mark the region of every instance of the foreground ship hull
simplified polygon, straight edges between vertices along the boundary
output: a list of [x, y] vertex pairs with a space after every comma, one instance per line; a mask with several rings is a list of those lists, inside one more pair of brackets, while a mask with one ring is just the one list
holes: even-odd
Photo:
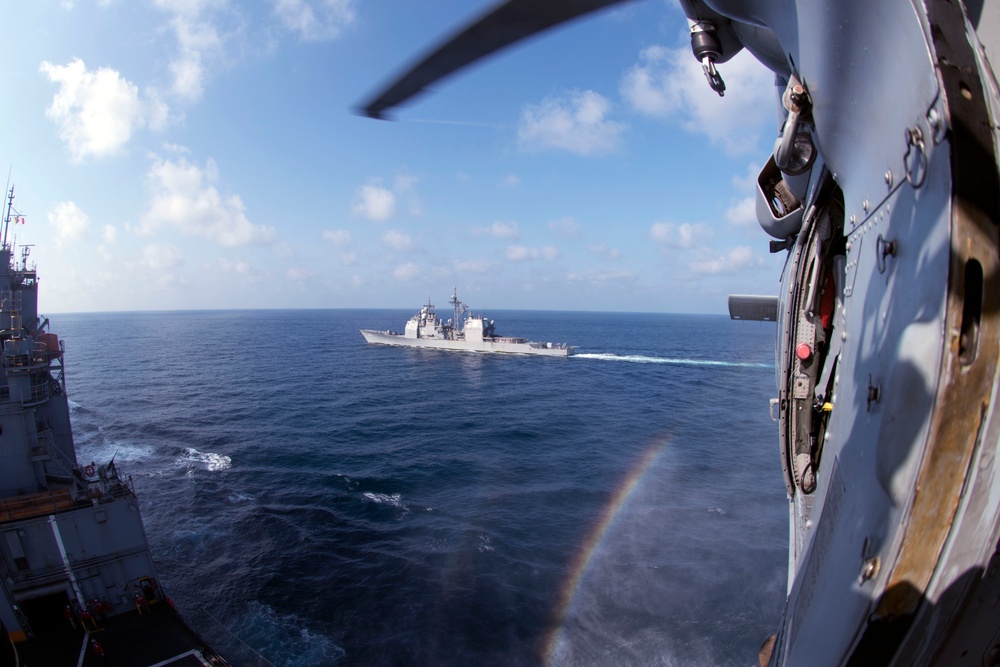
[[470, 341], [426, 338], [408, 338], [401, 334], [396, 334], [391, 332], [362, 329], [361, 333], [369, 343], [421, 348], [476, 352], [495, 353], [526, 354], [548, 356], [565, 357], [572, 354], [572, 348], [568, 346], [562, 346], [550, 343], [518, 342], [499, 340]]
[[14, 199], [11, 193], [0, 244], [0, 559], [0, 625], [25, 665], [71, 665], [103, 660], [121, 666], [172, 662], [183, 656], [217, 665], [229, 664], [181, 619], [158, 582], [131, 479], [115, 461], [79, 463], [73, 440], [63, 366], [64, 345], [37, 313], [38, 278], [34, 269], [28, 267], [26, 248], [19, 263], [12, 262], [13, 251], [5, 238]]

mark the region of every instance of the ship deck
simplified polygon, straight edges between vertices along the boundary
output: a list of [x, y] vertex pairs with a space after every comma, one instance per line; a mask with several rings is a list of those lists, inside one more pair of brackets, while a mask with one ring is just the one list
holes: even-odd
[[[186, 626], [177, 613], [165, 605], [155, 605], [146, 613], [140, 615], [136, 612], [121, 614], [101, 622], [98, 630], [85, 633], [79, 629], [55, 635], [49, 634], [19, 643], [16, 647], [23, 665], [59, 665], [83, 667], [103, 667], [110, 664], [116, 667], [204, 667], [220, 664], [210, 659], [215, 655], [210, 649], [206, 650], [204, 642]], [[91, 644], [92, 639], [97, 640], [104, 652], [103, 658], [97, 654]]]

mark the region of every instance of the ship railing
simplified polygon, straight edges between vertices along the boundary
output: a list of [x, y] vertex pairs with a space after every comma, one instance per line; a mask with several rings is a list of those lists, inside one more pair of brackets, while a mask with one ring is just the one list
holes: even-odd
[[113, 463], [106, 466], [97, 466], [95, 478], [86, 478], [87, 489], [86, 498], [89, 502], [110, 502], [115, 499], [135, 496], [133, 476], [123, 474], [118, 465]]
[[522, 338], [518, 337], [498, 336], [494, 336], [493, 339], [496, 342], [504, 343], [521, 344], [526, 341]]
[[31, 518], [48, 514], [52, 514], [72, 509], [76, 506], [68, 488], [67, 488], [0, 500], [0, 523], [3, 523]]
[[22, 400], [22, 406], [27, 407], [38, 405], [48, 400], [52, 395], [51, 384], [47, 373], [43, 377], [32, 376], [27, 400]]
[[31, 354], [31, 363], [34, 365], [41, 365], [47, 363], [48, 359], [47, 354], [47, 346], [43, 343], [34, 340], [32, 347]]
[[31, 355], [28, 353], [23, 353], [15, 349], [4, 350], [3, 357], [3, 362], [5, 367], [12, 370], [17, 369], [27, 369], [31, 368]]
[[117, 478], [108, 481], [104, 488], [105, 495], [114, 498], [135, 497], [133, 477], [129, 476], [126, 478]]
[[[3, 353], [3, 363], [6, 368], [16, 371], [25, 371], [43, 368], [50, 365], [53, 358], [57, 358], [56, 354], [50, 352], [45, 343], [33, 341], [30, 349], [18, 348], [5, 349]], [[64, 347], [60, 345], [60, 351]]]
[[126, 483], [120, 483], [111, 486], [106, 492], [101, 490], [97, 493], [90, 492], [74, 497], [69, 487], [41, 492], [25, 496], [15, 496], [0, 500], [0, 523], [24, 520], [52, 514], [56, 514], [91, 506], [96, 502], [110, 502], [111, 499], [134, 496], [134, 493]]
[[[29, 376], [30, 380], [26, 396], [22, 391], [20, 398], [20, 402], [23, 407], [32, 407], [43, 403], [63, 390], [62, 370], [60, 366], [60, 379], [53, 378], [46, 368], [50, 367], [50, 361], [46, 358], [42, 364], [35, 364], [31, 354], [20, 354], [13, 350], [5, 350], [3, 354], [3, 364], [9, 375]], [[5, 384], [3, 388], [3, 396], [10, 396], [10, 384]]]
[[105, 479], [88, 480], [85, 493], [74, 494], [70, 487], [59, 488], [28, 495], [9, 496], [0, 500], [0, 524], [54, 514], [92, 506], [96, 503], [110, 502], [116, 499], [135, 497], [134, 483], [130, 475], [126, 478], [116, 475], [110, 476]]

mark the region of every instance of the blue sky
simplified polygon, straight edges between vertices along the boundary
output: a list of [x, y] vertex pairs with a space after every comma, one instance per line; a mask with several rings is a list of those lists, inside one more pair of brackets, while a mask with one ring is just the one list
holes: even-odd
[[29, 245], [40, 274], [42, 312], [232, 308], [416, 308], [429, 297], [444, 305], [454, 286], [472, 308], [724, 313], [728, 293], [776, 293], [782, 256], [771, 256], [753, 214], [752, 179], [772, 148], [776, 127], [772, 76], [745, 52], [719, 68], [729, 88], [724, 99], [712, 93], [691, 53], [684, 16], [675, 4], [649, 0], [593, 16], [535, 39], [458, 74], [395, 113], [395, 122], [367, 120], [351, 111], [417, 56], [493, 4], [480, 1], [276, 0], [239, 4], [230, 0], [35, 0], [4, 3], [6, 50], [0, 69], [4, 90], [0, 159], [12, 172], [17, 207], [27, 222], [15, 227], [17, 244]]

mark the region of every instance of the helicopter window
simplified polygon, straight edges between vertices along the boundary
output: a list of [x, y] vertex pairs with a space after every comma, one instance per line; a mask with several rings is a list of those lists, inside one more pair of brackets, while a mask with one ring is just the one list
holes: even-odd
[[959, 358], [962, 365], [969, 365], [976, 359], [978, 344], [978, 337], [983, 304], [983, 270], [981, 265], [977, 260], [973, 259], [966, 264], [965, 273], [963, 314], [959, 342]]

